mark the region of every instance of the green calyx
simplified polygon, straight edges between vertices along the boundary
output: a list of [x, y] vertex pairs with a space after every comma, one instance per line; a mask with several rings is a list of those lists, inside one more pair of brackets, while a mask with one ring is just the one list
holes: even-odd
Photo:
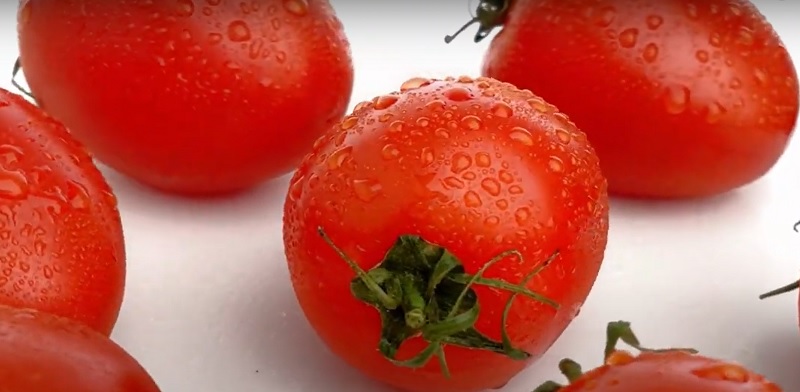
[[[616, 321], [608, 323], [606, 331], [606, 343], [604, 349], [604, 361], [607, 361], [612, 354], [617, 350], [617, 345], [621, 341], [640, 352], [649, 352], [654, 353], [679, 351], [694, 354], [698, 353], [695, 349], [687, 348], [653, 349], [643, 347], [631, 327], [630, 322], [624, 321]], [[566, 358], [559, 361], [559, 370], [563, 374], [570, 384], [575, 382], [583, 376], [581, 365], [570, 359]], [[535, 389], [533, 392], [559, 392], [567, 386], [553, 381], [547, 381]]]
[[487, 37], [493, 29], [503, 24], [506, 15], [510, 6], [510, 0], [480, 0], [476, 10], [475, 16], [461, 27], [452, 35], [447, 35], [444, 39], [445, 43], [450, 43], [459, 35], [472, 25], [476, 23], [479, 24], [479, 28], [474, 38], [474, 42], [478, 43]]
[[800, 281], [796, 281], [784, 286], [768, 292], [760, 295], [759, 298], [761, 300], [769, 298], [780, 295], [800, 289]]
[[[558, 251], [526, 275], [519, 284], [483, 277], [487, 269], [512, 255], [522, 262], [521, 254], [514, 250], [504, 252], [492, 258], [474, 274], [466, 273], [462, 263], [452, 254], [444, 248], [428, 242], [418, 236], [408, 235], [400, 236], [381, 262], [369, 271], [364, 270], [344, 253], [320, 227], [318, 231], [325, 242], [334, 249], [357, 275], [351, 282], [350, 289], [355, 298], [377, 309], [380, 313], [382, 325], [378, 350], [386, 359], [398, 366], [416, 368], [424, 367], [433, 357], [437, 358], [442, 372], [446, 377], [450, 375], [443, 349], [444, 345], [451, 345], [489, 351], [517, 360], [527, 360], [531, 354], [514, 347], [507, 333], [505, 326], [513, 301], [519, 294], [557, 309], [559, 303], [525, 288], [526, 284], [557, 257]], [[480, 305], [474, 289], [475, 284], [513, 293], [503, 310], [501, 341], [495, 341], [476, 330], [474, 326], [480, 314]], [[396, 355], [402, 343], [413, 337], [421, 337], [428, 345], [411, 359], [397, 360]]]

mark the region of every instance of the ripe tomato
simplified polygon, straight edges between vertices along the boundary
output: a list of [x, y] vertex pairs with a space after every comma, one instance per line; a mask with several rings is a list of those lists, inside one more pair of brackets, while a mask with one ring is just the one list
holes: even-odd
[[765, 174], [781, 156], [794, 129], [798, 114], [798, 79], [792, 59], [771, 26], [748, 0], [572, 0], [536, 0], [526, 1], [482, 0], [477, 20], [482, 25], [475, 40], [483, 39], [493, 27], [504, 24], [503, 30], [494, 37], [484, 61], [483, 74], [533, 91], [565, 112], [584, 131], [596, 149], [612, 194], [637, 197], [670, 198], [714, 195], [748, 184]]
[[159, 388], [137, 361], [111, 340], [84, 325], [68, 319], [37, 311], [0, 306], [0, 376], [3, 392], [159, 392]]
[[406, 391], [475, 391], [501, 386], [549, 347], [576, 315], [594, 283], [604, 255], [608, 228], [607, 186], [594, 152], [583, 134], [562, 113], [530, 92], [487, 78], [473, 80], [465, 78], [440, 80], [410, 79], [398, 91], [361, 104], [330, 133], [319, 139], [292, 179], [285, 204], [284, 241], [293, 286], [306, 317], [332, 351], [365, 374]]
[[33, 308], [78, 320], [105, 334], [110, 334], [118, 316], [123, 296], [125, 277], [125, 252], [121, 222], [112, 191], [84, 148], [72, 138], [62, 124], [49, 117], [41, 110], [18, 95], [0, 89], [0, 304]]
[[60, 120], [104, 163], [152, 187], [183, 194], [212, 194], [239, 191], [292, 170], [319, 135], [344, 115], [352, 92], [353, 74], [349, 46], [341, 25], [327, 0], [258, 0], [249, 2], [182, 0], [163, 1], [107, 0], [23, 0], [18, 14], [20, 62], [33, 95], [40, 106]]
[[[779, 386], [738, 364], [699, 355], [693, 350], [686, 349], [652, 350], [641, 347], [638, 340], [630, 328], [629, 322], [610, 322], [608, 329], [609, 341], [606, 346], [604, 365], [584, 373], [578, 364], [568, 359], [562, 360], [558, 366], [569, 381], [568, 386], [549, 381], [533, 391], [535, 392], [779, 392], [783, 391]], [[617, 340], [622, 340], [642, 352], [635, 356], [628, 352], [616, 349]]]

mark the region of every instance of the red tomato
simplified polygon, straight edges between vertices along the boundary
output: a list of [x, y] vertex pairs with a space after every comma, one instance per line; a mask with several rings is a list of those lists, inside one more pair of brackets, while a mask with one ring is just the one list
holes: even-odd
[[78, 320], [105, 334], [110, 334], [118, 316], [123, 296], [125, 277], [125, 252], [121, 222], [112, 191], [84, 148], [72, 138], [62, 124], [49, 117], [41, 110], [19, 96], [0, 89], [0, 304], [33, 308]]
[[139, 363], [113, 341], [82, 324], [46, 313], [0, 306], [0, 378], [3, 392], [159, 392], [159, 388]]
[[475, 81], [466, 78], [442, 80], [411, 79], [399, 91], [362, 103], [331, 132], [319, 140], [293, 176], [285, 205], [284, 226], [285, 249], [294, 289], [307, 319], [334, 353], [367, 375], [406, 391], [475, 391], [501, 386], [547, 349], [575, 317], [596, 279], [607, 241], [608, 213], [606, 182], [587, 138], [561, 112], [531, 93], [485, 77]]
[[[607, 347], [605, 364], [583, 374], [578, 364], [568, 359], [562, 360], [559, 366], [564, 374], [570, 381], [568, 385], [563, 385], [550, 381], [537, 388], [534, 392], [783, 392], [781, 388], [761, 375], [753, 372], [736, 363], [702, 356], [686, 349], [650, 350], [640, 347], [638, 341], [626, 322], [609, 323], [609, 335], [613, 338]], [[635, 356], [628, 352], [617, 350], [615, 346], [618, 339], [624, 340], [642, 353]]]
[[239, 191], [292, 170], [321, 133], [343, 117], [352, 92], [353, 74], [349, 46], [341, 25], [327, 0], [258, 0], [249, 2], [180, 0], [164, 1], [108, 0], [23, 0], [18, 14], [20, 59], [28, 84], [39, 105], [61, 121], [104, 163], [152, 187], [183, 194], [213, 194]]
[[534, 0], [526, 1], [482, 0], [477, 22], [482, 25], [476, 40], [483, 39], [494, 26], [505, 25], [493, 40], [484, 61], [483, 74], [533, 91], [565, 112], [587, 135], [598, 154], [612, 194], [653, 198], [676, 198], [719, 194], [750, 183], [765, 174], [781, 156], [794, 129], [798, 114], [798, 79], [792, 59], [771, 26], [748, 0], [571, 0]]

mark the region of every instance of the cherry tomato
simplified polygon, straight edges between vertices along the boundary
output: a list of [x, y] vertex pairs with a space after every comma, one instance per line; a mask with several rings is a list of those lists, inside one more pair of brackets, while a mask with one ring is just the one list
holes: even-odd
[[502, 385], [550, 347], [575, 316], [591, 289], [603, 259], [608, 230], [607, 186], [594, 152], [584, 136], [565, 115], [535, 95], [489, 78], [464, 78], [440, 80], [410, 79], [397, 91], [363, 103], [317, 143], [293, 176], [285, 203], [284, 243], [293, 286], [307, 319], [329, 348], [346, 362], [370, 376], [405, 391], [477, 391]]
[[0, 89], [0, 304], [38, 309], [80, 321], [104, 334], [110, 334], [118, 315], [123, 297], [126, 270], [123, 234], [115, 196], [83, 147], [73, 139], [63, 125], [20, 96]]
[[770, 170], [785, 150], [798, 117], [798, 79], [791, 57], [769, 23], [748, 0], [573, 0], [534, 0], [528, 1], [482, 0], [475, 22], [482, 24], [476, 39], [481, 41], [495, 25], [504, 27], [492, 40], [483, 65], [483, 74], [533, 91], [565, 112], [584, 131], [597, 151], [612, 194], [648, 198], [673, 198], [707, 196], [726, 192], [754, 181]]
[[[568, 386], [549, 381], [533, 391], [535, 392], [779, 392], [783, 391], [779, 386], [767, 380], [764, 376], [747, 369], [740, 364], [698, 355], [695, 350], [685, 349], [653, 350], [642, 348], [627, 322], [611, 322], [607, 336], [611, 337], [606, 348], [604, 365], [584, 373], [578, 364], [568, 359], [562, 360], [559, 366], [562, 372], [569, 380]], [[616, 342], [621, 339], [642, 352], [636, 355], [615, 348]]]
[[161, 1], [107, 0], [23, 0], [18, 14], [20, 63], [35, 101], [69, 128], [104, 163], [138, 181], [165, 191], [193, 195], [221, 194], [243, 190], [294, 169], [315, 139], [345, 114], [352, 90], [353, 71], [348, 42], [340, 23], [327, 0], [259, 0], [246, 2], [182, 0]]
[[3, 392], [160, 392], [159, 388], [141, 365], [124, 350], [107, 337], [75, 321], [38, 311], [0, 306], [0, 378]]

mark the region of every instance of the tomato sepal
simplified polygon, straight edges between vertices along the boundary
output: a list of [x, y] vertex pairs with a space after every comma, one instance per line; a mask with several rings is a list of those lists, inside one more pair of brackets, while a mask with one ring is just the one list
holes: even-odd
[[[621, 352], [617, 347], [620, 341], [640, 352], [659, 353], [673, 352], [678, 351], [696, 355], [698, 351], [692, 348], [677, 348], [655, 349], [642, 346], [638, 338], [635, 334], [629, 321], [618, 321], [608, 322], [606, 330], [606, 341], [604, 349], [604, 362], [608, 364], [615, 361], [615, 355]], [[569, 383], [573, 383], [579, 379], [584, 375], [580, 364], [569, 358], [564, 358], [559, 363], [559, 370]], [[565, 385], [549, 380], [537, 387], [533, 392], [557, 392], [565, 388]]]
[[800, 281], [796, 281], [789, 284], [759, 295], [759, 299], [761, 300], [784, 294], [795, 291], [800, 289]]
[[20, 57], [17, 57], [14, 64], [12, 69], [11, 84], [17, 89], [24, 95], [30, 98], [35, 100], [35, 98], [32, 93], [32, 92], [22, 86], [17, 80], [17, 76], [22, 69]]
[[474, 37], [474, 43], [479, 43], [489, 35], [493, 29], [503, 24], [506, 16], [510, 7], [510, 0], [480, 0], [476, 10], [475, 16], [464, 24], [454, 33], [450, 35], [446, 35], [444, 39], [445, 43], [450, 43], [459, 35], [472, 25], [476, 23], [480, 26]]
[[[356, 299], [377, 309], [381, 318], [381, 328], [378, 349], [385, 359], [398, 366], [416, 368], [425, 366], [433, 357], [437, 358], [442, 372], [446, 377], [450, 375], [443, 348], [446, 344], [467, 348], [491, 351], [518, 361], [530, 358], [531, 354], [513, 346], [505, 327], [512, 303], [518, 294], [558, 309], [559, 303], [525, 287], [530, 280], [550, 264], [559, 254], [558, 250], [526, 275], [518, 285], [482, 276], [491, 266], [510, 257], [522, 260], [521, 252], [514, 250], [504, 251], [488, 261], [474, 274], [467, 273], [461, 261], [444, 247], [431, 243], [416, 235], [400, 235], [381, 262], [367, 272], [341, 250], [321, 227], [316, 230], [322, 238], [357, 275], [350, 282], [350, 291]], [[480, 307], [474, 284], [512, 292], [503, 310], [501, 322], [501, 341], [496, 341], [479, 332], [474, 326], [480, 314]], [[418, 335], [429, 344], [413, 358], [398, 361], [396, 355], [403, 342]]]

